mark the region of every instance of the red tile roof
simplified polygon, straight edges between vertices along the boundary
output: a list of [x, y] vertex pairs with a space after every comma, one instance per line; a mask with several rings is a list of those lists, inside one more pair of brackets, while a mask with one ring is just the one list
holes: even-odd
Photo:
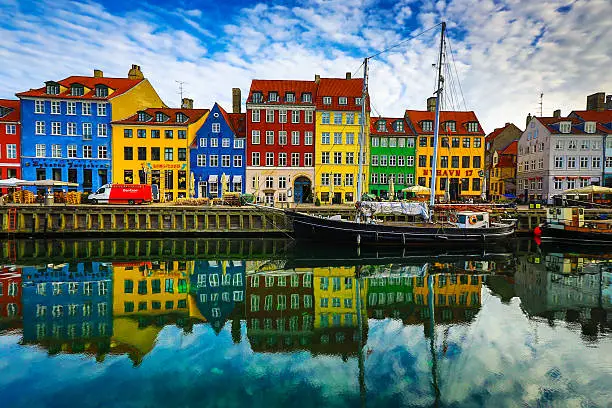
[[[373, 117], [370, 117], [370, 135], [387, 136], [413, 136], [415, 135], [408, 125], [404, 118]], [[397, 121], [402, 121], [404, 125], [403, 128], [404, 130], [401, 132], [396, 131], [392, 125]], [[385, 131], [378, 131], [378, 121], [383, 120], [385, 121]]]
[[[485, 134], [474, 112], [472, 111], [440, 111], [440, 134], [451, 135], [475, 135], [484, 136]], [[407, 119], [414, 129], [417, 134], [434, 134], [433, 125], [431, 131], [426, 131], [422, 129], [422, 121], [435, 121], [435, 112], [429, 111], [406, 110], [405, 115]], [[456, 121], [456, 132], [445, 131], [443, 124], [449, 121]], [[468, 122], [478, 122], [478, 132], [468, 132]]]
[[511, 168], [516, 166], [515, 159], [516, 158], [510, 155], [500, 155], [498, 159], [498, 163], [493, 167], [499, 167], [497, 168], [505, 167], [503, 168], [509, 167]]
[[[314, 81], [294, 80], [266, 80], [254, 79], [252, 81], [248, 97], [246, 103], [253, 103], [253, 92], [261, 92], [263, 97], [263, 104], [278, 105], [305, 105], [313, 106], [317, 91], [317, 85]], [[278, 98], [278, 102], [268, 102], [270, 92], [277, 92]], [[311, 93], [311, 102], [302, 103], [302, 93]], [[286, 93], [293, 93], [295, 102], [285, 102]]]
[[[20, 100], [12, 100], [0, 99], [0, 107], [9, 109], [8, 113], [3, 116], [0, 116], [0, 122], [4, 123], [7, 122], [20, 122]], [[0, 109], [0, 114], [4, 110]]]
[[[209, 112], [209, 109], [193, 109], [171, 108], [148, 108], [144, 110], [151, 117], [151, 120], [144, 122], [138, 120], [138, 113], [137, 113], [126, 119], [118, 121], [114, 121], [113, 124], [129, 124], [147, 126], [153, 125], [160, 126], [158, 125], [186, 126], [194, 123], [203, 117], [207, 113]], [[169, 117], [168, 121], [160, 122], [156, 122], [156, 113], [161, 112]], [[182, 113], [188, 117], [188, 120], [184, 122], [177, 122], [176, 117], [176, 113]]]
[[494, 131], [487, 135], [485, 139], [487, 142], [491, 142], [505, 130], [507, 126], [505, 126], [503, 127], [494, 129]]
[[229, 113], [229, 123], [234, 132], [237, 137], [242, 137], [242, 138], [246, 137], [246, 113]]
[[518, 140], [516, 140], [512, 142], [505, 148], [499, 153], [502, 155], [517, 155], [518, 151]]
[[[362, 106], [355, 103], [355, 98], [361, 98], [363, 94], [363, 78], [354, 78], [350, 79], [340, 78], [321, 78], [318, 87], [316, 98], [316, 105], [318, 110], [353, 111], [360, 111]], [[339, 97], [347, 97], [347, 105], [339, 105]], [[323, 104], [323, 97], [331, 97], [331, 104]], [[369, 111], [369, 101], [367, 101], [366, 109]]]
[[[108, 100], [118, 96], [126, 92], [144, 80], [145, 79], [114, 78], [104, 77], [72, 76], [56, 82], [67, 89], [57, 95], [50, 95], [46, 93], [46, 86], [36, 89], [32, 89], [17, 94], [18, 97], [39, 97], [50, 98], [73, 99], [85, 99]], [[70, 88], [72, 84], [79, 84], [91, 90], [82, 96], [76, 96], [70, 95]], [[105, 97], [97, 97], [95, 94], [95, 85], [104, 85], [115, 91]]]
[[585, 110], [583, 111], [575, 111], [571, 112], [569, 116], [577, 116], [585, 121], [593, 121], [601, 123], [612, 123], [612, 110], [598, 111], [593, 111]]
[[[544, 125], [551, 134], [589, 134], [584, 131], [584, 126], [585, 122], [577, 118], [563, 117], [535, 117], [542, 125]], [[564, 133], [560, 132], [559, 127], [560, 122], [571, 122], [572, 124], [571, 129], [569, 133]], [[603, 133], [609, 133], [611, 129], [607, 129], [600, 123], [596, 123], [596, 132], [600, 134]]]

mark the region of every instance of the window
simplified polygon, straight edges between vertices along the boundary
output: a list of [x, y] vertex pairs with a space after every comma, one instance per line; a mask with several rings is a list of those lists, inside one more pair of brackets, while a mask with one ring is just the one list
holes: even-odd
[[218, 155], [210, 155], [209, 158], [209, 166], [213, 167], [217, 167], [219, 166]]
[[[156, 129], [152, 129], [151, 132], [151, 138], [154, 139], [159, 139], [160, 137], [160, 130]], [[145, 130], [145, 134], [146, 136], [146, 132]]]
[[470, 138], [463, 138], [462, 143], [462, 147], [465, 148], [470, 148]]
[[266, 152], [266, 166], [274, 166], [274, 153], [272, 152]]
[[462, 168], [469, 168], [470, 166], [470, 156], [462, 156]]
[[400, 167], [404, 167], [405, 165], [405, 157], [403, 156], [398, 156], [397, 159], [398, 160], [397, 165]]
[[234, 149], [243, 149], [244, 147], [244, 139], [235, 139], [234, 142]]
[[562, 150], [564, 147], [564, 141], [560, 140], [557, 139], [555, 143], [555, 147], [553, 147], [557, 150]]
[[212, 133], [220, 133], [220, 123], [212, 123]]
[[445, 125], [447, 131], [452, 132], [456, 132], [456, 122], [452, 121], [447, 121]]
[[[178, 161], [186, 161], [187, 157], [187, 149], [185, 148], [178, 148]], [[229, 156], [228, 157], [229, 159]]]
[[141, 161], [147, 160], [147, 151], [146, 147], [139, 147], [138, 146], [137, 151], [138, 160], [143, 160]]
[[342, 133], [340, 132], [335, 132], [334, 135], [334, 144], [339, 145], [343, 144], [342, 143]]
[[36, 121], [35, 126], [35, 134], [40, 135], [44, 135], [46, 131], [45, 130], [45, 122], [41, 121]]
[[92, 158], [93, 155], [92, 150], [92, 146], [88, 145], [84, 145], [82, 148], [82, 154], [83, 158]]
[[376, 173], [371, 173], [371, 184], [378, 184], [378, 174]]
[[478, 132], [479, 129], [478, 122], [468, 122], [468, 132]]
[[381, 155], [380, 158], [380, 165], [383, 166], [387, 166], [387, 156], [385, 155]]
[[62, 150], [61, 145], [57, 144], [53, 144], [52, 147], [52, 157], [55, 158], [61, 158], [62, 156]]
[[322, 132], [322, 136], [321, 143], [326, 145], [330, 144], [330, 133], [328, 132]]
[[406, 156], [406, 165], [409, 167], [413, 167], [414, 165], [415, 157], [413, 156]]
[[389, 147], [396, 147], [397, 145], [397, 138], [390, 138], [389, 141]]
[[206, 165], [206, 157], [208, 157], [204, 154], [199, 154], [196, 156], [197, 162], [197, 166], [200, 167], [205, 167]]
[[269, 145], [273, 145], [274, 143], [274, 131], [266, 131], [266, 144]]
[[164, 132], [165, 138], [168, 139], [173, 139], [173, 130], [169, 129], [166, 129]]
[[433, 122], [431, 121], [423, 121], [421, 125], [423, 131], [428, 132], [432, 131], [433, 129]]
[[[541, 157], [538, 161], [538, 169], [543, 169], [544, 167], [544, 159], [542, 158]], [[569, 162], [568, 163], [569, 165]]]
[[305, 153], [304, 156], [304, 166], [311, 166], [313, 165], [312, 160], [312, 153]]
[[255, 166], [260, 166], [260, 153], [258, 152], [252, 152], [252, 165]]
[[278, 138], [279, 136], [279, 142], [278, 140], [279, 145], [287, 145], [287, 131], [279, 131]]
[[269, 123], [274, 123], [274, 110], [270, 109], [267, 109], [266, 112], [266, 122]]
[[106, 159], [108, 158], [107, 153], [107, 146], [103, 145], [99, 145], [101, 146], [98, 146], [98, 158], [101, 159]]
[[352, 133], [346, 133], [345, 136], [345, 140], [347, 145], [352, 145], [355, 143], [354, 140], [354, 133], [350, 132]]
[[473, 167], [478, 169], [479, 168], [481, 167], [481, 156], [474, 156], [473, 159]]
[[321, 117], [321, 123], [324, 124], [330, 124], [330, 112], [322, 112]]
[[345, 186], [353, 186], [354, 184], [354, 174], [350, 173], [346, 173], [348, 174], [345, 174]]
[[70, 136], [75, 136], [77, 133], [76, 127], [76, 123], [72, 122], [68, 122], [70, 123], [67, 123], [67, 135]]
[[334, 173], [333, 178], [334, 186], [340, 186], [342, 182], [342, 174], [338, 173]]
[[605, 164], [606, 168], [608, 168], [612, 167], [612, 157], [606, 157], [606, 161]]
[[559, 131], [562, 133], [570, 133], [572, 123], [570, 122], [560, 122], [559, 127]]
[[77, 146], [75, 145], [68, 145], [67, 148], [67, 157], [70, 158], [76, 158], [77, 156]]
[[293, 110], [292, 113], [292, 123], [300, 123], [300, 111], [296, 110]]
[[252, 144], [256, 145], [260, 144], [260, 131], [258, 130], [253, 130], [252, 133]]
[[279, 110], [279, 123], [287, 123], [287, 111], [283, 109]]
[[252, 111], [252, 115], [251, 113], [252, 118], [252, 122], [256, 122], [254, 123], [260, 122], [260, 111], [259, 109], [255, 109], [253, 110]]
[[61, 135], [61, 123], [59, 122], [51, 122], [51, 135]]
[[479, 178], [473, 178], [472, 181], [472, 191], [480, 191], [481, 189], [481, 179]]
[[342, 123], [342, 113], [340, 112], [334, 112], [334, 124], [339, 125], [343, 124]]
[[346, 164], [354, 164], [354, 153], [352, 152], [346, 152]]
[[355, 104], [357, 105], [361, 105], [362, 103], [362, 99], [361, 97], [357, 97], [356, 99], [355, 97]]
[[448, 156], [441, 156], [440, 159], [440, 168], [448, 168]]
[[459, 168], [459, 156], [452, 156], [451, 159], [451, 168]]
[[321, 185], [324, 186], [329, 186], [330, 184], [330, 174], [328, 173], [322, 173], [321, 176]]
[[351, 112], [347, 112], [345, 115], [345, 123], [350, 125], [354, 124], [355, 120], [355, 114]]
[[[231, 156], [229, 155], [222, 155], [221, 158], [221, 166], [224, 167], [230, 167], [231, 163]], [[180, 154], [179, 156], [179, 161], [180, 159]], [[179, 150], [180, 152], [180, 149]]]
[[230, 139], [228, 138], [223, 138], [222, 141], [222, 147], [225, 148], [229, 148], [230, 146]]
[[371, 155], [371, 165], [374, 166], [378, 166], [379, 164], [378, 156], [377, 155], [373, 155], [372, 157]]
[[89, 102], [82, 102], [81, 107], [82, 115], [86, 115], [87, 116], [91, 115], [91, 103]]
[[291, 166], [294, 167], [299, 167], [300, 163], [300, 153], [293, 152], [291, 155]]
[[240, 155], [234, 155], [233, 158], [233, 166], [237, 168], [243, 167], [242, 166], [242, 156]]
[[480, 148], [482, 145], [482, 139], [480, 138], [474, 138], [473, 148]]
[[332, 98], [328, 96], [324, 96], [322, 100], [324, 105], [330, 105], [332, 102]]
[[53, 114], [61, 114], [60, 101], [51, 101], [50, 104], [51, 110], [50, 108], [50, 113]]
[[307, 145], [312, 145], [313, 143], [313, 132], [309, 131], [306, 131], [304, 134], [304, 144]]
[[[557, 190], [562, 190], [563, 188], [563, 181], [564, 180], [555, 178], [554, 183], [554, 189]], [[568, 188], [569, 186], [569, 181], [568, 183]], [[572, 181], [573, 183], [573, 180]]]
[[421, 167], [427, 167], [427, 156], [425, 155], [419, 155], [419, 162], [418, 166]]
[[278, 156], [278, 166], [279, 166], [283, 167], [287, 165], [287, 153], [283, 152], [280, 152]]
[[8, 144], [6, 145], [7, 155], [7, 159], [16, 159], [17, 157], [17, 153], [16, 144]]
[[67, 104], [67, 110], [66, 114], [69, 115], [76, 115], [76, 102], [72, 101], [68, 101]]
[[577, 147], [577, 141], [574, 139], [568, 141], [568, 149], [571, 150], [575, 150]]
[[108, 136], [107, 129], [107, 124], [98, 124], [97, 127], [97, 133], [98, 137], [106, 137]]
[[106, 116], [107, 114], [107, 104], [98, 102], [97, 105], [97, 116]]
[[304, 112], [305, 114], [304, 123], [310, 124], [308, 123], [313, 123], [314, 113], [313, 111], [306, 111]]
[[46, 157], [46, 145], [44, 144], [36, 144], [36, 150], [35, 148], [36, 153], [36, 157]]
[[334, 164], [342, 164], [342, 152], [334, 152]]
[[44, 101], [37, 100], [36, 102], [35, 100], [35, 113], [40, 114], [45, 113], [45, 106]]
[[274, 180], [272, 176], [266, 176], [265, 183], [265, 188], [268, 189], [273, 189], [274, 187]]
[[588, 168], [589, 160], [589, 158], [587, 157], [580, 157], [580, 168]]
[[330, 164], [330, 152], [321, 152], [321, 163], [324, 164]]
[[590, 141], [588, 140], [582, 140], [581, 143], [581, 150], [588, 150], [590, 147]]
[[395, 155], [391, 155], [390, 157], [389, 155], [389, 166], [396, 166], [396, 157]]

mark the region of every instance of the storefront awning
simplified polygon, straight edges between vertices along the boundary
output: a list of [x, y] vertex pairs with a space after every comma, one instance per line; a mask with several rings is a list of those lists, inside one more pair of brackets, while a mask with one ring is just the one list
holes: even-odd
[[218, 175], [209, 175], [208, 182], [211, 183], [217, 183], [218, 181]]
[[242, 183], [242, 176], [240, 175], [234, 175], [232, 179], [232, 183], [236, 184], [237, 183]]

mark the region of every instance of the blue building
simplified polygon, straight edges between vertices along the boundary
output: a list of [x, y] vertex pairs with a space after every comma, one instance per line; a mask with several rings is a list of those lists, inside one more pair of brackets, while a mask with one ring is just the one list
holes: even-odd
[[104, 78], [102, 71], [94, 70], [94, 77], [72, 76], [59, 81], [46, 81], [44, 87], [16, 94], [21, 100], [21, 155], [22, 177], [27, 180], [51, 179], [78, 183], [79, 187], [72, 190], [91, 192], [109, 182], [111, 178], [111, 142], [112, 138], [111, 121], [123, 119], [146, 107], [154, 106], [163, 107], [163, 103], [148, 81], [144, 78], [139, 66], [133, 65], [127, 78]]
[[195, 297], [196, 304], [200, 313], [210, 323], [214, 330], [218, 334], [236, 307], [244, 307], [243, 303], [245, 298], [245, 282], [246, 266], [244, 261], [237, 260], [227, 261], [207, 261], [197, 260], [194, 265], [194, 270], [190, 280], [190, 294]]
[[246, 164], [246, 145], [245, 141], [246, 127], [245, 115], [240, 113], [228, 113], [216, 102], [207, 118], [197, 133], [190, 150], [191, 173], [196, 186], [196, 198], [208, 197], [212, 198], [221, 197], [222, 193], [222, 180], [226, 182], [224, 191], [239, 192], [243, 194]]
[[78, 353], [87, 352], [98, 355], [106, 354], [110, 349], [110, 341], [113, 330], [112, 312], [113, 308], [112, 283], [112, 273], [110, 265], [97, 262], [86, 262], [58, 265], [45, 265], [41, 267], [32, 266], [24, 267], [22, 271], [23, 293], [22, 297], [23, 307], [23, 341], [27, 344], [38, 344], [48, 349], [51, 355], [62, 351]]

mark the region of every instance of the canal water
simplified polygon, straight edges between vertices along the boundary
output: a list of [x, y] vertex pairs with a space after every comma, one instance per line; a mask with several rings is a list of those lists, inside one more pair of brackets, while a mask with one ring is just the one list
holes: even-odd
[[540, 406], [610, 407], [612, 386], [612, 272], [609, 255], [571, 248], [541, 248], [531, 241], [511, 242], [501, 248], [481, 248], [470, 251], [423, 249], [417, 251], [296, 248], [285, 240], [121, 240], [85, 241], [5, 241], [0, 243], [0, 394], [2, 407], [211, 407], [486, 406], [495, 407]]

